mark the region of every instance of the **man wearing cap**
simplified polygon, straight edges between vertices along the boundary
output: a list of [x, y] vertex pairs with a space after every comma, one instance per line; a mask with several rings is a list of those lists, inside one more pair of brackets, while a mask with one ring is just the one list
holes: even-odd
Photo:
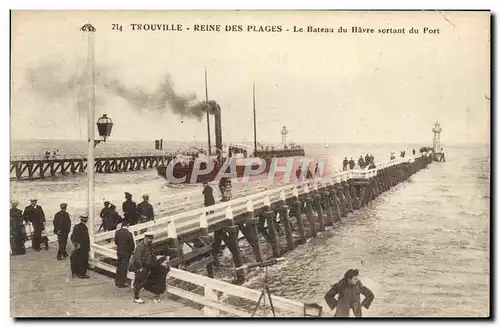
[[88, 267], [89, 256], [90, 248], [90, 241], [88, 231], [86, 224], [88, 220], [88, 214], [80, 215], [81, 222], [75, 225], [71, 236], [71, 240], [74, 245], [75, 249], [70, 257], [71, 265], [72, 276], [76, 276], [79, 278], [90, 278], [86, 274]]
[[109, 211], [103, 222], [104, 226], [103, 226], [106, 231], [116, 230], [118, 224], [123, 222], [123, 220], [116, 210], [116, 206], [112, 203], [109, 208]]
[[154, 220], [154, 210], [152, 205], [148, 202], [149, 198], [150, 197], [146, 194], [145, 194], [141, 197], [143, 198], [143, 202], [139, 203], [137, 207], [138, 212], [141, 217], [143, 223], [151, 220]]
[[11, 247], [12, 255], [21, 255], [26, 254], [25, 246], [25, 242], [27, 239], [25, 227], [23, 223], [23, 212], [19, 209], [17, 207], [19, 203], [18, 201], [11, 201], [10, 218], [10, 243]]
[[[350, 269], [344, 274], [344, 278], [332, 286], [332, 288], [325, 294], [325, 300], [330, 308], [331, 309], [337, 309], [334, 317], [349, 317], [350, 310], [352, 310], [355, 317], [362, 317], [362, 307], [369, 308], [374, 298], [374, 294], [366, 287], [362, 285], [361, 281], [358, 279], [359, 271], [356, 269]], [[364, 295], [365, 299], [360, 303], [360, 294]], [[338, 300], [334, 299], [338, 293]]]
[[33, 250], [37, 252], [41, 251], [41, 243], [42, 235], [41, 237], [42, 232], [45, 228], [45, 221], [46, 223], [45, 216], [43, 210], [41, 206], [37, 205], [37, 201], [36, 197], [31, 199], [31, 204], [25, 208], [23, 215], [25, 222], [32, 224], [33, 228], [33, 232], [32, 245]]
[[152, 249], [153, 239], [154, 235], [150, 232], [144, 233], [144, 239], [138, 243], [134, 253], [133, 259], [131, 263], [131, 270], [135, 272], [134, 291], [134, 302], [140, 304], [145, 303], [139, 296], [140, 291], [145, 285], [150, 272], [150, 270], [153, 260], [153, 254]]
[[118, 262], [115, 277], [115, 285], [120, 288], [124, 288], [129, 286], [127, 278], [127, 271], [129, 264], [131, 256], [135, 249], [135, 243], [133, 235], [128, 229], [128, 222], [123, 220], [121, 229], [117, 230], [115, 233], [114, 241], [117, 248], [117, 258]]
[[106, 221], [108, 217], [109, 217], [111, 212], [110, 205], [111, 203], [108, 201], [104, 201], [104, 208], [101, 210], [100, 215], [102, 222], [100, 227], [99, 230], [102, 228], [105, 230], [103, 231], [107, 231], [106, 226]]
[[60, 203], [60, 211], [55, 214], [53, 223], [54, 225], [54, 234], [56, 234], [58, 239], [58, 244], [59, 246], [57, 256], [57, 260], [61, 260], [68, 256], [66, 249], [68, 237], [71, 229], [71, 220], [69, 215], [66, 211], [67, 207], [67, 203]]
[[122, 210], [124, 214], [124, 219], [128, 221], [130, 226], [135, 225], [137, 222], [137, 208], [136, 203], [132, 200], [132, 196], [129, 192], [125, 192], [125, 195], [126, 201], [123, 202], [122, 206]]

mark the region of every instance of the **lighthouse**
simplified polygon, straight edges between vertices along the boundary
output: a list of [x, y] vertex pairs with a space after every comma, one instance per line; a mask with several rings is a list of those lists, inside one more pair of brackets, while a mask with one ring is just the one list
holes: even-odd
[[438, 121], [436, 121], [436, 122], [433, 129], [432, 130], [434, 134], [433, 141], [433, 149], [434, 153], [436, 153], [440, 152], [441, 148], [440, 143], [440, 134], [442, 130]]
[[287, 143], [287, 139], [288, 129], [287, 131], [286, 126], [283, 126], [281, 131], [282, 139], [282, 145], [285, 147]]

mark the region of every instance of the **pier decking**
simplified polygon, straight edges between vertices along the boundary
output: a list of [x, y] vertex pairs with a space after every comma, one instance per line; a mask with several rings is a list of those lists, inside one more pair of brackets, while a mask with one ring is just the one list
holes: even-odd
[[[63, 156], [22, 156], [12, 157], [10, 163], [10, 171], [11, 177], [19, 180], [26, 179], [30, 180], [53, 176], [57, 174], [66, 174], [71, 173], [73, 174], [85, 172], [87, 168], [87, 160], [86, 156], [78, 155], [65, 155]], [[168, 164], [172, 157], [171, 155], [167, 155], [151, 153], [132, 153], [128, 154], [122, 154], [99, 156], [95, 158], [94, 170], [98, 173], [111, 173], [140, 170], [151, 168], [155, 168], [160, 165]]]

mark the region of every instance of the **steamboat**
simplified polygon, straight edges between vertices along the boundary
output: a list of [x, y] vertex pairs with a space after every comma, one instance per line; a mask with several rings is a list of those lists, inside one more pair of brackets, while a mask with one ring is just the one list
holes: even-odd
[[[305, 152], [302, 146], [286, 142], [288, 131], [284, 125], [281, 131], [282, 139], [282, 144], [280, 148], [270, 146], [266, 146], [257, 143], [256, 130], [255, 91], [255, 84], [253, 88], [254, 136], [254, 145], [252, 151], [251, 147], [243, 144], [228, 144], [224, 146], [222, 138], [222, 131], [221, 108], [215, 101], [206, 101], [206, 104], [212, 108], [208, 109], [213, 113], [215, 126], [215, 148], [216, 152], [214, 156], [204, 154], [200, 149], [197, 154], [192, 154], [188, 156], [182, 155], [176, 156], [172, 170], [172, 175], [177, 179], [184, 179], [182, 183], [193, 184], [214, 181], [221, 171], [221, 169], [225, 169], [224, 173], [230, 173], [235, 168], [237, 178], [243, 178], [245, 170], [262, 170], [260, 174], [264, 174], [268, 173], [271, 166], [271, 161], [273, 158], [290, 158], [299, 159], [305, 157]], [[203, 170], [207, 168], [207, 162], [210, 160], [215, 163], [213, 169], [208, 173], [198, 175], [195, 180], [191, 179], [194, 170], [197, 158], [200, 161], [199, 168]], [[167, 179], [167, 167], [163, 165], [157, 167], [158, 174]], [[297, 163], [301, 160], [294, 160], [294, 167]], [[207, 129], [210, 131], [209, 124]]]

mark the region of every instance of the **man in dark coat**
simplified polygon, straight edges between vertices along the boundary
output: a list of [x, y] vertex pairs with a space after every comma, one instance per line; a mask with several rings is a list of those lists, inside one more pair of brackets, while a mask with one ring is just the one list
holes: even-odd
[[74, 226], [73, 232], [71, 236], [71, 240], [74, 245], [75, 249], [71, 255], [70, 259], [71, 265], [72, 276], [76, 276], [79, 278], [90, 278], [86, 274], [88, 267], [89, 256], [90, 248], [90, 241], [88, 231], [86, 224], [88, 220], [88, 215], [84, 215], [80, 216], [81, 222]]
[[99, 229], [100, 231], [101, 227], [105, 230], [103, 231], [107, 231], [105, 224], [105, 222], [110, 215], [111, 211], [110, 207], [111, 203], [108, 201], [104, 201], [104, 208], [101, 210], [100, 214], [101, 220], [102, 218], [102, 223]]
[[10, 218], [10, 240], [12, 255], [21, 255], [26, 254], [25, 246], [25, 242], [27, 238], [25, 227], [23, 223], [23, 212], [19, 209], [17, 207], [19, 203], [18, 201], [11, 201]]
[[351, 170], [354, 169], [355, 165], [355, 162], [351, 156], [351, 158], [349, 162], [349, 167]]
[[67, 203], [60, 203], [60, 211], [55, 214], [53, 223], [54, 225], [54, 234], [56, 234], [58, 239], [58, 244], [59, 246], [57, 256], [57, 260], [61, 260], [68, 256], [66, 249], [68, 237], [71, 229], [71, 219], [69, 215], [66, 211], [67, 207]]
[[117, 230], [115, 233], [114, 241], [117, 248], [117, 256], [118, 262], [115, 277], [115, 285], [120, 288], [125, 288], [129, 286], [127, 277], [127, 273], [131, 256], [135, 249], [135, 243], [133, 234], [128, 230], [128, 222], [123, 220], [121, 229]]
[[204, 197], [204, 204], [206, 207], [209, 206], [215, 205], [215, 200], [213, 194], [213, 189], [206, 181], [204, 182], [203, 183], [203, 189], [202, 193]]
[[345, 159], [343, 161], [343, 171], [346, 171], [348, 169], [349, 161], [348, 162], [347, 157], [345, 157]]
[[143, 201], [137, 205], [137, 210], [141, 218], [141, 222], [145, 222], [149, 221], [154, 220], [154, 210], [152, 205], [148, 202], [150, 197], [146, 194], [142, 195]]
[[153, 262], [153, 250], [152, 252], [153, 237], [154, 237], [152, 233], [144, 233], [144, 239], [137, 244], [130, 266], [132, 267], [129, 269], [135, 273], [134, 290], [134, 302], [140, 304], [145, 302], [140, 298], [139, 294], [141, 289], [145, 286], [148, 277], [150, 273], [151, 266]]
[[156, 295], [153, 302], [157, 303], [161, 302], [160, 298], [161, 294], [165, 293], [166, 289], [166, 279], [167, 275], [170, 270], [166, 256], [158, 256], [153, 258], [150, 273], [144, 286], [144, 289]]
[[127, 220], [130, 226], [135, 225], [138, 221], [137, 207], [135, 202], [133, 201], [132, 200], [132, 196], [129, 192], [125, 192], [125, 195], [126, 201], [123, 202], [122, 206], [122, 210], [124, 214], [124, 219]]
[[116, 206], [112, 204], [111, 204], [104, 220], [103, 221], [103, 226], [106, 231], [109, 231], [116, 230], [118, 224], [123, 222], [123, 220], [116, 210]]
[[[344, 274], [344, 278], [334, 284], [330, 290], [325, 294], [325, 300], [330, 308], [331, 309], [337, 309], [334, 317], [349, 317], [350, 310], [352, 309], [355, 317], [362, 317], [362, 307], [369, 308], [374, 298], [374, 295], [367, 287], [363, 286], [361, 282], [358, 278], [359, 271], [356, 269], [350, 269]], [[360, 303], [360, 294], [364, 295], [365, 299]], [[338, 293], [338, 300], [334, 299]]]
[[365, 163], [363, 158], [362, 156], [362, 154], [358, 160], [358, 164], [360, 169], [363, 169], [365, 167]]
[[31, 205], [27, 206], [24, 211], [23, 215], [26, 222], [32, 224], [33, 228], [32, 247], [36, 252], [41, 251], [42, 232], [45, 228], [45, 221], [46, 223], [45, 216], [43, 210], [41, 206], [37, 205], [37, 199], [32, 197], [31, 201]]

